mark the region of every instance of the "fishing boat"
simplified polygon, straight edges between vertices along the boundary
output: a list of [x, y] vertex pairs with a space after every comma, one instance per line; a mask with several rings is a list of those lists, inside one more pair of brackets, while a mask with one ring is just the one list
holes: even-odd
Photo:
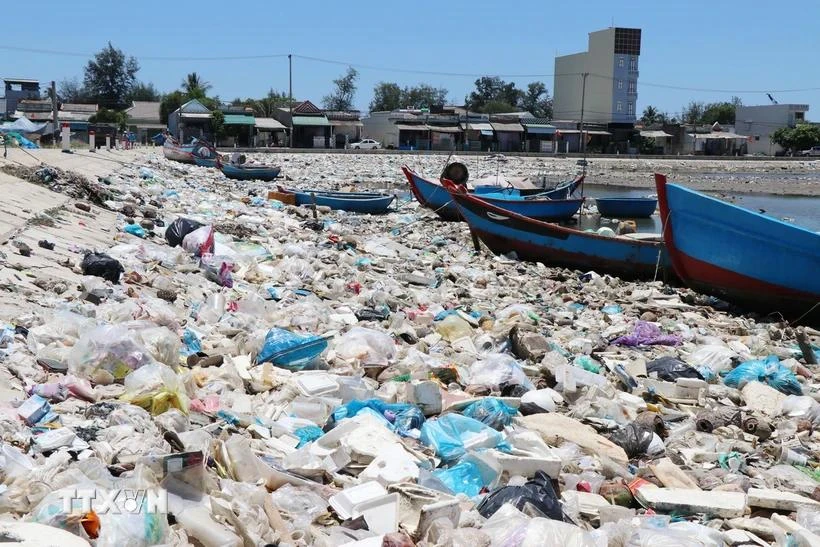
[[[434, 211], [444, 220], [453, 221], [461, 220], [457, 209], [446, 189], [439, 183], [425, 178], [403, 165], [402, 170], [406, 177], [416, 200], [423, 206]], [[513, 188], [502, 188], [495, 186], [480, 186], [473, 191], [479, 195], [489, 196], [490, 199], [507, 200], [505, 203], [516, 199], [529, 198], [545, 200], [564, 200], [581, 185], [584, 177], [580, 176], [572, 181], [565, 182], [552, 190], [542, 191], [534, 195], [522, 196], [518, 190]], [[553, 219], [568, 218], [575, 214], [580, 206], [580, 201], [572, 212], [565, 216], [568, 209], [572, 209], [574, 205], [555, 206], [547, 205], [545, 209], [550, 210], [561, 209], [561, 213], [556, 216], [547, 215], [540, 217]], [[533, 206], [521, 205], [526, 208]]]
[[185, 145], [181, 145], [174, 139], [170, 137], [167, 137], [163, 144], [163, 153], [166, 159], [187, 163], [194, 163], [194, 150], [196, 146], [195, 144]]
[[217, 157], [209, 158], [202, 158], [198, 156], [194, 155], [194, 161], [197, 166], [204, 167], [213, 168], [217, 167], [218, 161], [219, 161]]
[[280, 175], [281, 168], [277, 166], [257, 165], [222, 163], [220, 168], [226, 177], [238, 180], [254, 180], [271, 181]]
[[596, 205], [600, 215], [610, 218], [648, 218], [652, 216], [657, 206], [657, 199], [653, 198], [595, 198]]
[[485, 201], [500, 208], [514, 212], [523, 216], [539, 220], [558, 221], [571, 219], [579, 210], [584, 202], [584, 198], [574, 199], [565, 199], [555, 200], [543, 198], [539, 195], [533, 196], [517, 196], [504, 193], [485, 193], [476, 195]]
[[655, 179], [663, 225], [663, 235], [675, 271], [682, 281], [696, 290], [722, 298], [749, 308], [767, 312], [778, 312], [791, 319], [802, 318], [813, 324], [820, 322], [820, 234], [720, 200], [667, 181], [666, 175], [656, 174]]
[[627, 278], [652, 278], [665, 275], [670, 265], [660, 236], [653, 240], [645, 237], [640, 239], [620, 236], [608, 237], [526, 217], [501, 208], [486, 201], [481, 196], [467, 193], [464, 188], [444, 179], [443, 184], [473, 234], [486, 244], [489, 249], [497, 254], [515, 253], [518, 259], [618, 275]]
[[341, 210], [351, 212], [373, 214], [383, 214], [388, 212], [388, 208], [396, 196], [380, 193], [354, 192], [341, 192], [310, 190], [298, 190], [279, 187], [279, 192], [294, 194], [297, 205], [310, 205], [325, 206], [335, 210]]

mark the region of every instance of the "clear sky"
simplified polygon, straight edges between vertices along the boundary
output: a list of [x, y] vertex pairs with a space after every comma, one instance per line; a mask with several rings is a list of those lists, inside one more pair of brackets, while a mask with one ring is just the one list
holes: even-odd
[[[478, 75], [532, 75], [510, 78], [523, 88], [531, 80], [543, 80], [552, 93], [554, 56], [586, 50], [588, 33], [611, 25], [643, 28], [638, 95], [638, 114], [649, 103], [673, 114], [690, 100], [708, 101], [727, 100], [735, 93], [747, 104], [769, 104], [765, 94], [751, 91], [772, 91], [779, 102], [810, 103], [809, 119], [820, 120], [820, 32], [820, 2], [813, 0], [782, 3], [759, 0], [741, 2], [693, 0], [676, 2], [591, 0], [575, 1], [519, 0], [505, 3], [491, 0], [398, 2], [362, 0], [281, 2], [269, 0], [213, 3], [159, 0], [61, 2], [50, 0], [33, 3], [10, 0], [0, 10], [0, 76], [37, 78], [46, 81], [82, 76], [85, 57], [1, 49], [5, 46], [77, 53], [96, 52], [109, 41], [140, 61], [138, 77], [165, 92], [178, 88], [186, 73], [195, 71], [214, 86], [212, 92], [225, 99], [263, 96], [267, 89], [288, 90], [287, 57], [231, 60], [165, 60], [156, 58], [244, 57], [293, 53], [300, 56], [341, 61], [337, 64], [295, 57], [293, 65], [293, 97], [320, 102], [349, 62], [361, 72], [354, 104], [366, 111], [375, 82], [392, 81], [406, 86], [424, 82], [449, 89], [449, 102], [461, 103]], [[658, 85], [728, 91], [690, 91], [662, 87]], [[389, 69], [438, 73], [426, 74], [394, 71]]]

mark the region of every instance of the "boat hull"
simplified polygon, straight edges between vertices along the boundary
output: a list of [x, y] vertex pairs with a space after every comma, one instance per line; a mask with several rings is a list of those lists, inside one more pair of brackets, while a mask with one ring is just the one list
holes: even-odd
[[664, 235], [674, 269], [680, 278], [692, 288], [765, 313], [779, 313], [794, 320], [814, 309], [810, 316], [804, 318], [816, 324], [820, 317], [820, 282], [820, 234], [733, 205], [675, 184], [668, 184], [664, 175], [655, 175]]
[[667, 272], [670, 264], [661, 242], [634, 241], [623, 238], [610, 238], [528, 218], [500, 208], [488, 203], [481, 198], [454, 190], [451, 194], [462, 216], [476, 235], [496, 254], [505, 254], [513, 251], [520, 259], [548, 264], [617, 275], [627, 278], [653, 278], [656, 274], [661, 277]]
[[228, 164], [224, 164], [221, 169], [226, 177], [237, 180], [254, 180], [271, 181], [278, 177], [282, 169], [278, 167], [257, 168], [239, 167]]
[[597, 208], [601, 216], [612, 218], [650, 218], [655, 211], [657, 206], [657, 199], [651, 198], [596, 198], [596, 202]]
[[197, 166], [204, 167], [213, 168], [217, 167], [216, 162], [217, 164], [217, 158], [201, 158], [197, 156], [194, 156], [194, 161]]
[[185, 163], [194, 163], [193, 146], [187, 147], [181, 147], [173, 145], [169, 145], [167, 142], [163, 146], [163, 154], [168, 159]]
[[335, 210], [341, 210], [349, 212], [371, 214], [386, 214], [390, 205], [394, 201], [394, 196], [374, 194], [369, 195], [362, 193], [356, 193], [346, 197], [342, 193], [330, 192], [331, 193], [295, 191], [296, 201], [296, 205], [311, 205], [315, 202], [317, 206], [325, 206]]
[[[546, 220], [564, 220], [572, 217], [580, 208], [582, 200], [570, 200], [566, 199], [583, 181], [583, 176], [571, 182], [563, 184], [558, 189], [536, 194], [546, 199], [523, 200], [514, 197], [528, 194], [522, 194], [520, 190], [495, 187], [479, 187], [474, 191], [477, 195], [503, 208], [512, 210], [525, 216]], [[438, 216], [447, 221], [461, 221], [460, 213], [447, 190], [440, 184], [426, 179], [406, 167], [402, 168], [416, 200], [423, 206], [436, 212]]]

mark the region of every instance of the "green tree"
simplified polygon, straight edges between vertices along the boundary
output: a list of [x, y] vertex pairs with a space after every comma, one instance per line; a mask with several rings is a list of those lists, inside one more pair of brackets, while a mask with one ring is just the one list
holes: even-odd
[[429, 108], [435, 105], [444, 105], [447, 99], [448, 91], [443, 88], [436, 88], [427, 84], [422, 84], [415, 86], [403, 88], [400, 98], [401, 107], [420, 108]]
[[244, 105], [253, 109], [255, 116], [260, 117], [270, 118], [274, 117], [274, 113], [277, 109], [289, 106], [289, 97], [284, 91], [280, 92], [270, 89], [264, 98], [246, 101]]
[[353, 100], [357, 89], [356, 82], [358, 78], [358, 71], [352, 67], [348, 67], [347, 71], [345, 75], [333, 81], [335, 88], [333, 92], [323, 98], [323, 105], [325, 109], [333, 111], [345, 111], [353, 109]]
[[690, 101], [690, 103], [682, 108], [680, 116], [682, 122], [685, 123], [694, 124], [701, 123], [705, 109], [705, 106], [703, 102]]
[[512, 112], [517, 110], [515, 105], [509, 103], [501, 100], [491, 100], [483, 105], [479, 110], [481, 112], [487, 114], [492, 114], [507, 113]]
[[731, 102], [717, 102], [704, 105], [704, 108], [700, 118], [700, 123], [710, 125], [716, 122], [720, 124], [730, 125], [735, 123], [735, 114], [736, 106]]
[[391, 111], [399, 109], [403, 107], [402, 100], [402, 90], [399, 85], [395, 83], [382, 81], [376, 84], [373, 91], [373, 98], [369, 106], [370, 112], [383, 111]]
[[[88, 97], [88, 92], [79, 81], [76, 77], [71, 79], [65, 79], [60, 82], [57, 87], [57, 94], [60, 101], [68, 103], [85, 103]], [[48, 94], [48, 98], [50, 98], [50, 88]]]
[[820, 144], [820, 127], [810, 124], [800, 124], [793, 128], [784, 127], [775, 131], [770, 137], [771, 142], [779, 145], [784, 149], [796, 152], [804, 150]]
[[501, 105], [508, 105], [512, 108], [506, 111], [512, 111], [521, 101], [523, 97], [523, 91], [516, 88], [515, 82], [507, 82], [496, 76], [485, 76], [475, 80], [475, 90], [470, 93], [465, 99], [465, 103], [470, 110], [480, 112], [491, 113], [484, 109], [489, 103], [493, 103], [491, 109], [496, 110]]
[[154, 86], [153, 83], [136, 82], [129, 92], [128, 97], [128, 101], [140, 101], [155, 102], [161, 100], [161, 95]]
[[644, 125], [652, 125], [658, 122], [659, 112], [654, 106], [650, 105], [644, 109], [641, 119]]
[[129, 106], [128, 95], [136, 80], [135, 76], [139, 69], [139, 65], [134, 57], [126, 57], [122, 51], [116, 48], [109, 42], [107, 46], [95, 55], [93, 59], [88, 61], [84, 73], [83, 87], [88, 92], [88, 98], [105, 108], [120, 110]]
[[188, 73], [185, 79], [183, 79], [181, 86], [182, 90], [192, 99], [202, 99], [206, 97], [207, 93], [212, 87], [209, 82], [204, 81], [196, 72]]
[[190, 99], [187, 94], [181, 91], [174, 91], [167, 94], [162, 98], [160, 106], [160, 113], [161, 123], [167, 124], [169, 115]]
[[540, 118], [552, 119], [553, 111], [553, 102], [544, 83], [539, 81], [529, 83], [526, 90], [523, 94], [520, 105], [523, 110], [532, 113], [535, 117]]
[[104, 123], [116, 125], [118, 130], [124, 131], [127, 127], [127, 114], [124, 112], [103, 108], [89, 118], [89, 122], [93, 124], [99, 124]]
[[225, 134], [225, 118], [224, 114], [221, 110], [217, 109], [212, 112], [212, 116], [210, 120], [210, 125], [211, 131], [213, 135], [215, 143]]

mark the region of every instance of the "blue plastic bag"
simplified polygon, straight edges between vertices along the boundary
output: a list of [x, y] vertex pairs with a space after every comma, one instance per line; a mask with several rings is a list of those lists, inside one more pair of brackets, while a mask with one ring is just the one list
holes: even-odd
[[141, 238], [145, 238], [146, 232], [142, 227], [136, 224], [126, 224], [122, 231]]
[[482, 465], [477, 459], [473, 459], [468, 455], [456, 464], [446, 469], [438, 469], [431, 474], [446, 486], [454, 494], [464, 494], [471, 498], [480, 494], [482, 489], [489, 486], [494, 481], [496, 477], [492, 470], [485, 465]]
[[506, 451], [511, 449], [501, 433], [472, 418], [458, 414], [446, 414], [436, 419], [427, 421], [422, 425], [420, 440], [435, 450], [436, 455], [446, 461], [453, 461], [463, 457], [469, 448], [495, 448]]
[[334, 423], [346, 418], [355, 416], [367, 408], [386, 420], [386, 425], [401, 435], [408, 436], [410, 431], [421, 427], [425, 419], [423, 414], [417, 406], [407, 403], [386, 403], [378, 399], [370, 399], [366, 400], [353, 400], [335, 409], [332, 415], [332, 419]]
[[256, 357], [256, 364], [270, 362], [276, 366], [292, 370], [301, 370], [322, 353], [327, 347], [327, 340], [319, 336], [313, 335], [301, 335], [281, 328], [272, 328], [267, 334], [262, 348]]
[[314, 425], [309, 425], [297, 429], [293, 432], [300, 440], [296, 448], [300, 448], [320, 438], [324, 433], [322, 429]]
[[775, 355], [770, 355], [764, 360], [745, 361], [726, 374], [723, 382], [730, 387], [741, 388], [750, 381], [758, 381], [764, 383], [777, 390], [788, 395], [802, 395], [802, 388], [797, 378], [788, 368], [783, 366]]
[[202, 344], [197, 334], [193, 331], [187, 328], [186, 328], [183, 334], [182, 339], [184, 346], [181, 350], [182, 354], [187, 357], [188, 356], [202, 351]]
[[501, 430], [512, 422], [512, 417], [518, 413], [517, 409], [509, 406], [499, 399], [489, 397], [472, 403], [462, 411], [463, 415], [474, 419], [496, 430]]

